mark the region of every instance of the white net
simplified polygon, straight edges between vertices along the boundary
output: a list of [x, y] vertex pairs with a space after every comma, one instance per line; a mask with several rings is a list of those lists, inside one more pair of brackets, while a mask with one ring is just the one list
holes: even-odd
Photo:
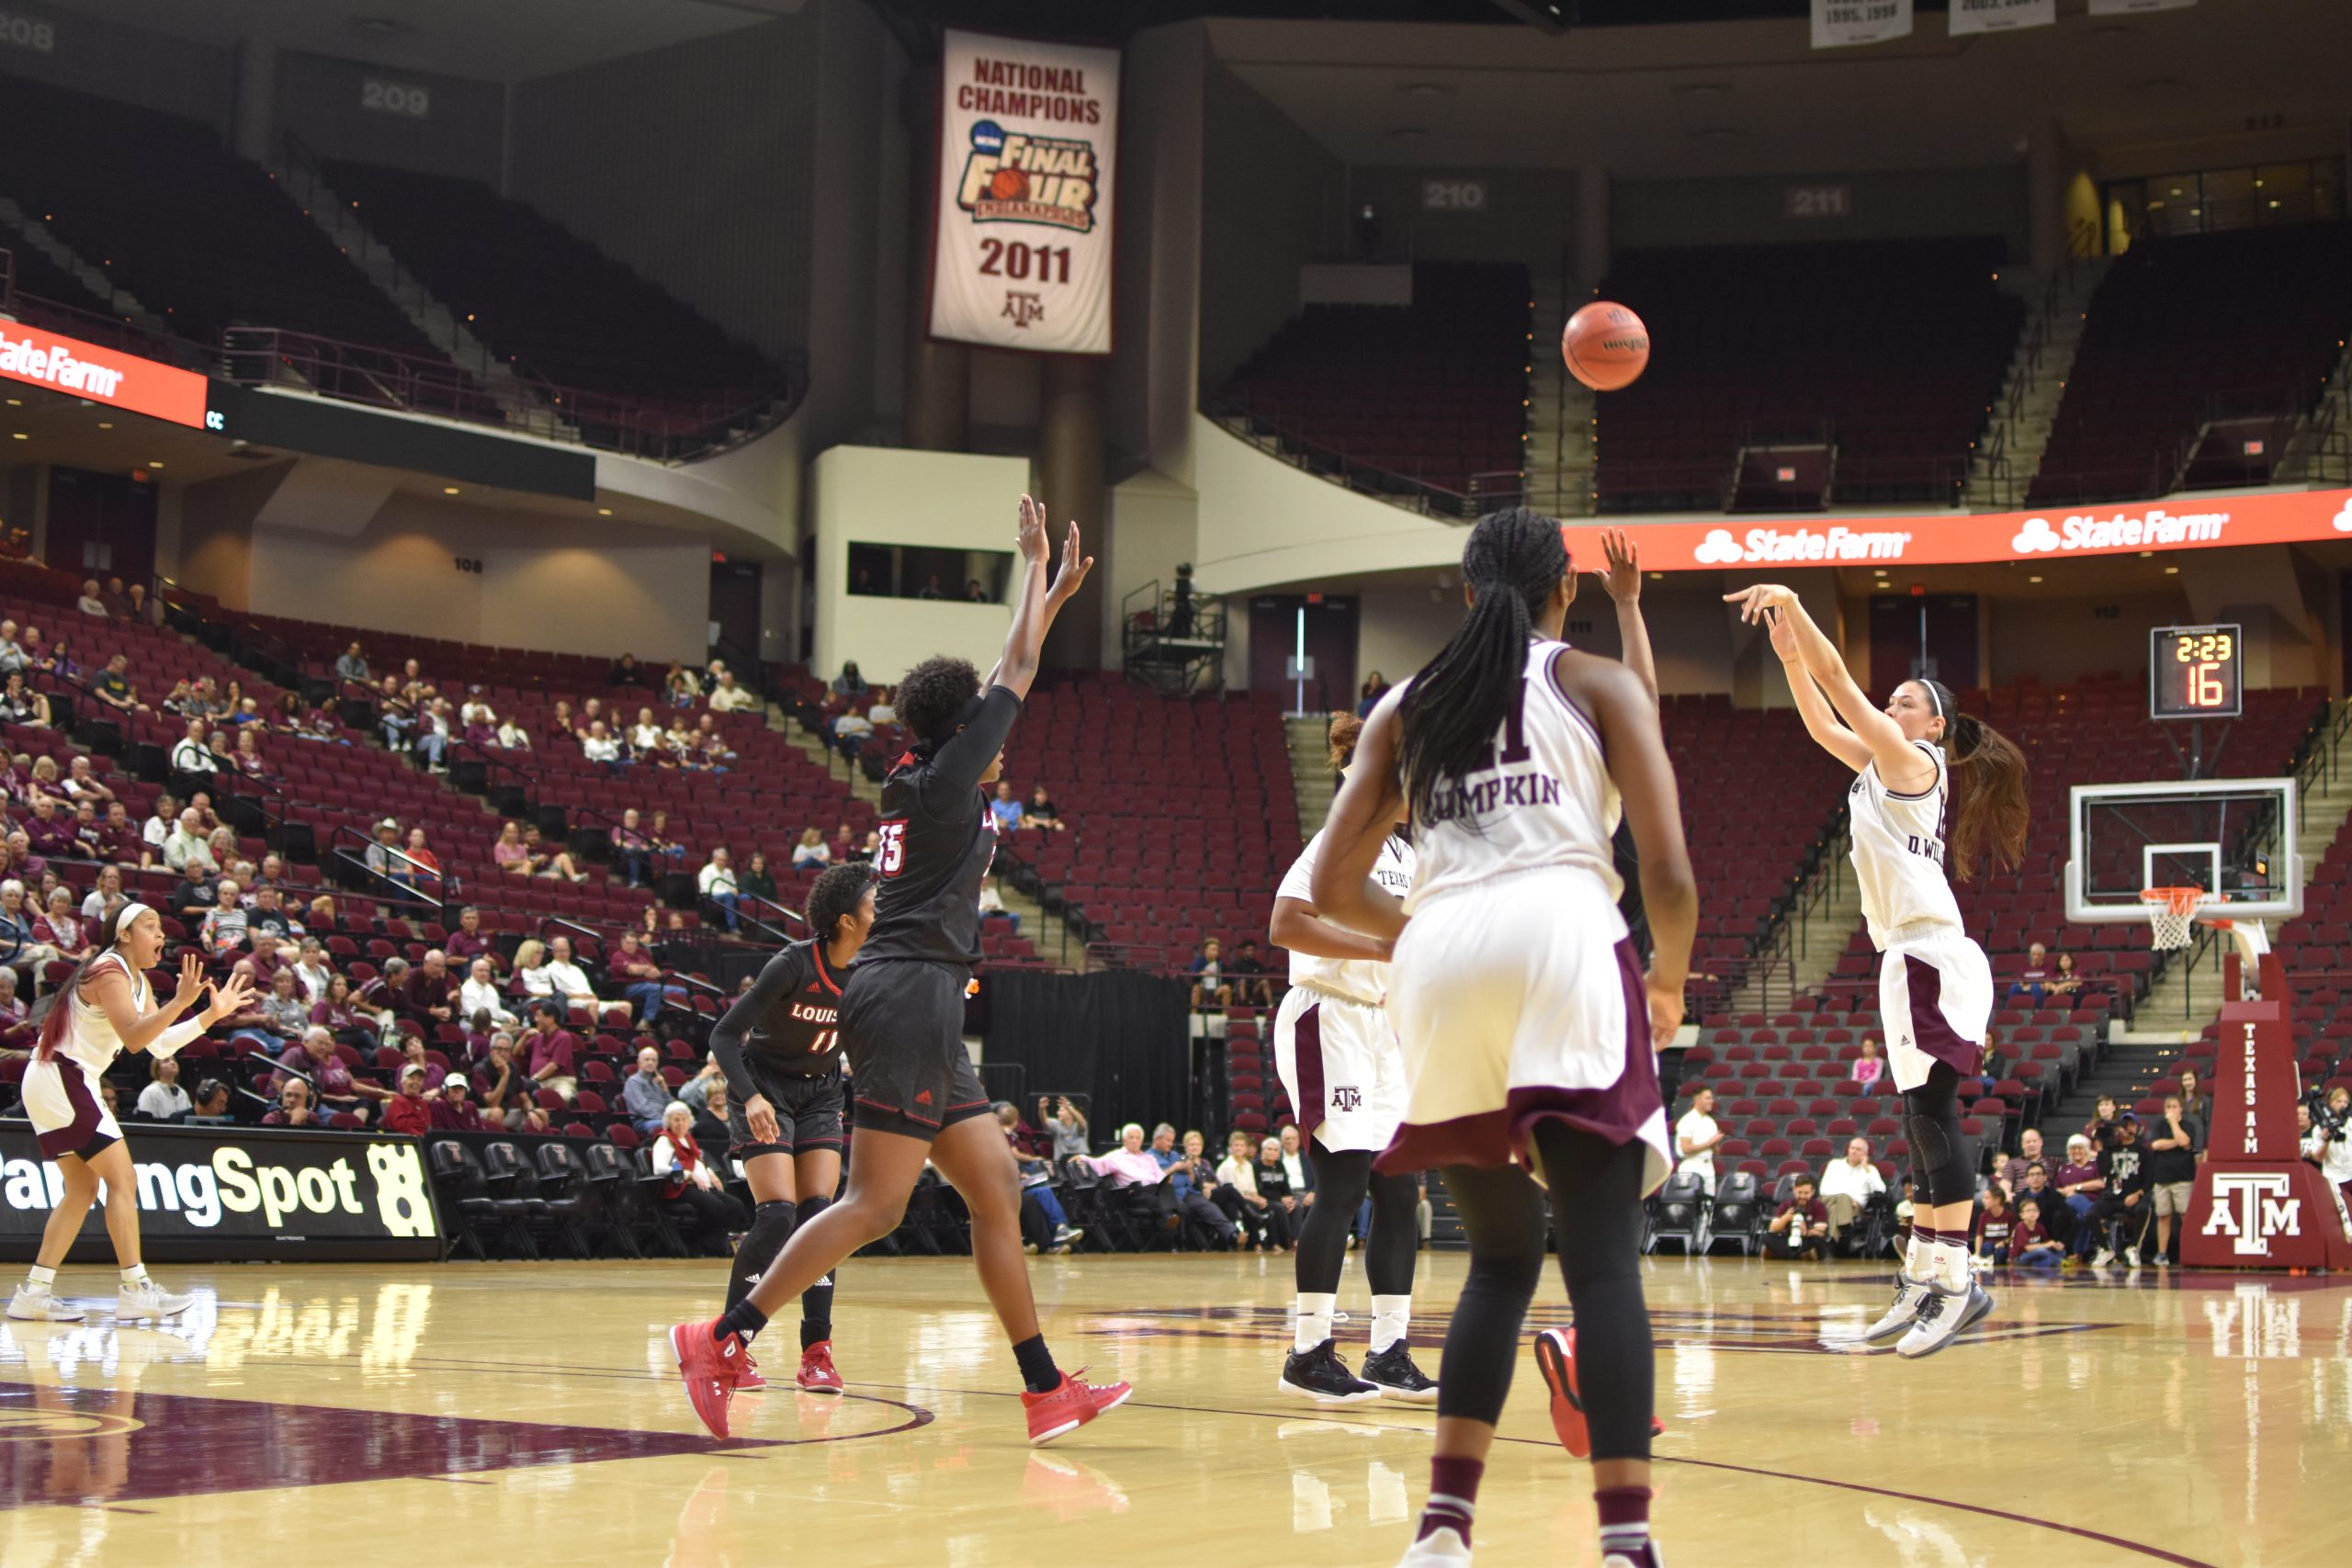
[[2143, 896], [2152, 923], [2152, 950], [2158, 951], [2180, 950], [2190, 945], [2197, 905], [2203, 894], [2199, 887], [2178, 887], [2143, 890]]

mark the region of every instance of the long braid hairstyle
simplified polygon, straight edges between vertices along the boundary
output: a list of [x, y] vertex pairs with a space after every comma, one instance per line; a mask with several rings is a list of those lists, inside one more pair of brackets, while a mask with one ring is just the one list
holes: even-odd
[[1401, 704], [1399, 758], [1410, 813], [1417, 821], [1432, 821], [1442, 815], [1433, 809], [1449, 784], [1463, 782], [1485, 755], [1509, 714], [1524, 667], [1535, 614], [1572, 568], [1559, 523], [1525, 507], [1487, 513], [1473, 528], [1463, 555], [1463, 571], [1473, 598], [1469, 610], [1447, 646], [1417, 674]]
[[1947, 835], [1947, 860], [1957, 881], [1969, 881], [1979, 858], [1986, 861], [1994, 871], [2015, 870], [2020, 860], [2028, 834], [2030, 816], [2026, 758], [2012, 741], [1976, 717], [1961, 712], [1951, 691], [1938, 681], [1922, 677], [1919, 682], [1946, 727], [1941, 741], [1958, 803], [1953, 824]]
[[[78, 994], [78, 987], [92, 965], [114, 950], [122, 934], [126, 917], [147, 907], [124, 901], [103, 917], [98, 942], [66, 978], [31, 1009], [28, 1021], [39, 1023], [36, 1052], [41, 1061], [52, 1060], [73, 1021], [72, 999]], [[134, 987], [140, 977], [134, 969], [130, 976]]]

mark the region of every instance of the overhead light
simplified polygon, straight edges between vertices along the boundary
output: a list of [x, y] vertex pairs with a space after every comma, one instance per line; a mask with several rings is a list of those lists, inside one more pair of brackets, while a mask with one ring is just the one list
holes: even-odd
[[2044, 580], [2042, 576], [2039, 575], [2033, 575], [2029, 578], [2030, 583], [2036, 584], [2041, 583]]
[[12, 439], [19, 441], [26, 441], [29, 439], [28, 434], [21, 432], [16, 432], [12, 434]]
[[151, 460], [146, 467], [153, 470], [162, 470], [165, 466], [162, 460]]
[[608, 517], [613, 515], [613, 509], [609, 507], [598, 507], [597, 515]]
[[6, 400], [6, 406], [15, 407], [22, 406], [21, 400], [14, 397], [10, 397]]
[[1564, 0], [1490, 0], [1498, 9], [1549, 36], [1557, 37], [1566, 35], [1572, 23]]
[[454, 496], [461, 493], [459, 486], [444, 486], [443, 494]]
[[97, 423], [97, 428], [101, 430], [110, 430], [114, 427], [112, 421], [101, 421]]
[[2168, 566], [2164, 569], [2165, 574], [2169, 575], [2178, 575], [2180, 569], [2176, 565]]

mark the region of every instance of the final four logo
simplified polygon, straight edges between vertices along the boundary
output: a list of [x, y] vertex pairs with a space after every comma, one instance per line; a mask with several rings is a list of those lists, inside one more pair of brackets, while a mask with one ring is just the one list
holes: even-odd
[[993, 120], [980, 120], [970, 128], [971, 146], [958, 187], [957, 205], [978, 222], [1011, 222], [1046, 225], [1085, 234], [1094, 230], [1098, 172], [1094, 145], [1088, 140], [1035, 137], [1021, 132], [1008, 132]]

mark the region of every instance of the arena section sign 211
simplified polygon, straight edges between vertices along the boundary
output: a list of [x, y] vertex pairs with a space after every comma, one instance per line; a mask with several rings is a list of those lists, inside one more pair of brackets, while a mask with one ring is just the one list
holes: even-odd
[[[2352, 490], [2173, 496], [2159, 502], [2109, 503], [2007, 513], [1787, 518], [1630, 525], [1645, 567], [1667, 571], [1798, 566], [1930, 565], [2073, 558], [2352, 538]], [[1564, 530], [1573, 552], [1583, 526]]]
[[1113, 201], [1120, 65], [1118, 51], [948, 30], [945, 35], [929, 329], [932, 337], [1002, 348], [1079, 355], [1107, 355], [1112, 349]]

